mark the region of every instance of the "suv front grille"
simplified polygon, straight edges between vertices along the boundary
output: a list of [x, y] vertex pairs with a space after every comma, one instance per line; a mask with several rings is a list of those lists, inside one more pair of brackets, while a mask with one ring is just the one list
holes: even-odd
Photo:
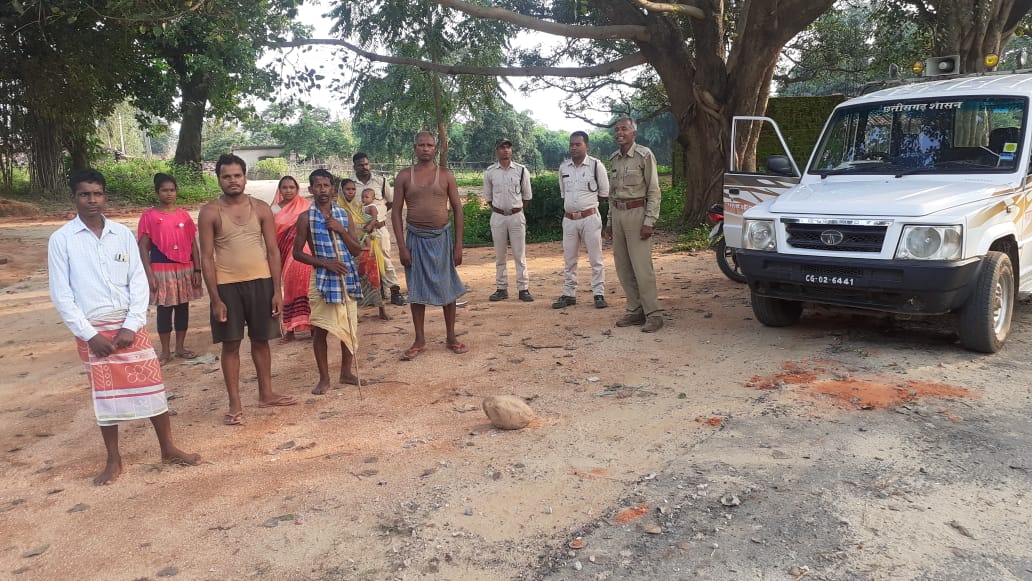
[[887, 226], [875, 225], [808, 224], [788, 221], [785, 225], [788, 236], [787, 243], [796, 248], [837, 252], [869, 252], [876, 253], [881, 252], [886, 232]]

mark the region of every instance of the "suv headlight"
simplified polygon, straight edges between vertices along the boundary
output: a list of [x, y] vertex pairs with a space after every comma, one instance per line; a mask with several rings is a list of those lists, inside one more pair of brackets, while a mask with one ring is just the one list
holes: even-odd
[[745, 220], [743, 231], [743, 245], [745, 249], [765, 251], [776, 251], [776, 233], [773, 221], [765, 220]]
[[896, 253], [896, 258], [906, 260], [956, 260], [961, 259], [963, 234], [961, 225], [942, 226], [906, 225], [903, 229], [899, 244]]

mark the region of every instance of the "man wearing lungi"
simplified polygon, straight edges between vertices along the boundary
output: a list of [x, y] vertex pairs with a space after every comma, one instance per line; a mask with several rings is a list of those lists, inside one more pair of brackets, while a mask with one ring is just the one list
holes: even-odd
[[118, 424], [123, 421], [149, 417], [158, 437], [163, 463], [197, 465], [201, 456], [182, 451], [173, 444], [165, 390], [160, 365], [144, 327], [149, 300], [149, 286], [134, 235], [127, 227], [106, 219], [103, 214], [106, 201], [105, 179], [98, 171], [86, 169], [74, 172], [69, 181], [78, 216], [50, 236], [48, 251], [49, 288], [52, 301], [66, 325], [76, 338], [79, 355], [85, 365], [92, 390], [94, 409], [107, 452], [107, 466], [94, 480], [95, 485], [106, 485], [115, 481], [123, 471], [118, 440]]
[[[434, 161], [437, 147], [436, 139], [430, 132], [424, 131], [416, 135], [414, 149], [417, 160], [415, 165], [398, 173], [395, 179], [394, 199], [395, 209], [392, 213], [392, 220], [396, 234], [405, 231], [404, 243], [399, 241], [399, 257], [404, 267], [415, 334], [414, 342], [400, 358], [404, 361], [414, 360], [425, 349], [424, 322], [426, 304], [442, 306], [446, 325], [446, 347], [455, 354], [464, 354], [469, 348], [458, 340], [455, 333], [456, 299], [467, 292], [455, 269], [462, 263], [464, 221], [455, 178], [450, 170], [438, 166]], [[454, 217], [454, 244], [451, 240], [451, 226], [449, 222], [449, 203]], [[407, 226], [402, 229], [407, 204]]]
[[[362, 297], [358, 268], [353, 257], [362, 250], [354, 223], [349, 220], [347, 212], [333, 202], [333, 175], [325, 169], [317, 169], [310, 174], [310, 189], [314, 202], [307, 212], [298, 216], [293, 252], [294, 260], [314, 267], [309, 286], [310, 319], [313, 326], [313, 349], [320, 377], [319, 382], [310, 392], [317, 395], [325, 394], [329, 386], [327, 335], [331, 333], [340, 340], [342, 359], [339, 383], [359, 385], [359, 378], [353, 373], [354, 355], [358, 340], [356, 300]], [[311, 250], [311, 254], [303, 252], [306, 243]]]

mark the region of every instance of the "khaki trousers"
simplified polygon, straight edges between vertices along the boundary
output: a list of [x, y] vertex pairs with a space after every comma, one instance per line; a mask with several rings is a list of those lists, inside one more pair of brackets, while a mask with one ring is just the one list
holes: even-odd
[[517, 290], [529, 290], [529, 275], [526, 262], [526, 251], [525, 242], [526, 220], [523, 211], [507, 216], [492, 211], [490, 223], [496, 256], [496, 289], [507, 289], [507, 268], [506, 264], [507, 246], [511, 246], [516, 273], [516, 284]]
[[640, 240], [640, 230], [643, 224], [645, 213], [645, 207], [621, 210], [611, 205], [610, 212], [612, 228], [614, 261], [619, 280], [627, 298], [626, 310], [630, 313], [641, 313], [648, 316], [660, 310], [654, 267], [652, 261], [652, 238]]
[[593, 295], [604, 295], [605, 279], [602, 246], [602, 224], [600, 212], [596, 212], [592, 215], [576, 220], [563, 217], [564, 281], [562, 295], [575, 297], [578, 284], [577, 274], [580, 245], [582, 241], [587, 251], [592, 274], [591, 281]]

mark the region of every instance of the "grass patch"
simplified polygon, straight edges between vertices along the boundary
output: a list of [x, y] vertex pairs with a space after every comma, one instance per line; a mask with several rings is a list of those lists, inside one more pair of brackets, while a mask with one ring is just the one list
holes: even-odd
[[178, 166], [164, 160], [130, 160], [121, 162], [109, 162], [98, 164], [95, 168], [103, 174], [107, 182], [107, 189], [118, 203], [125, 205], [153, 205], [158, 201], [154, 191], [153, 176], [157, 173], [170, 173], [178, 183], [177, 203], [184, 204], [205, 202], [213, 199], [221, 193], [216, 177], [187, 166]]

